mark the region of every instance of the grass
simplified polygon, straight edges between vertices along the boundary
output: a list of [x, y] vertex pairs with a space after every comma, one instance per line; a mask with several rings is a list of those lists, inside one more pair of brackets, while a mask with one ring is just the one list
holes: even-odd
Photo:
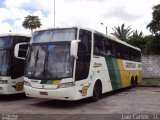
[[157, 78], [151, 78], [147, 79], [143, 79], [142, 81], [142, 85], [147, 85], [156, 86], [160, 86], [160, 77], [159, 79]]

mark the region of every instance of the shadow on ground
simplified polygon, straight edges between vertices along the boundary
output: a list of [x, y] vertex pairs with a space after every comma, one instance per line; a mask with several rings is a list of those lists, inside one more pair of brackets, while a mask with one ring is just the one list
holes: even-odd
[[26, 95], [23, 93], [22, 94], [8, 95], [0, 95], [0, 101], [13, 101], [20, 100], [27, 99]]
[[[31, 105], [35, 106], [49, 108], [57, 108], [61, 109], [68, 108], [66, 109], [71, 108], [69, 109], [73, 108], [76, 108], [80, 106], [83, 106], [87, 104], [93, 104], [96, 102], [91, 102], [89, 98], [85, 99], [75, 101], [71, 101], [57, 100], [53, 100], [47, 99], [44, 101], [38, 102]], [[128, 91], [134, 91], [134, 89], [124, 88], [126, 89], [121, 89], [119, 90], [106, 93], [101, 96], [100, 100], [105, 99], [108, 97], [115, 95], [118, 95], [120, 93], [129, 94]], [[125, 92], [126, 91], [128, 92]]]

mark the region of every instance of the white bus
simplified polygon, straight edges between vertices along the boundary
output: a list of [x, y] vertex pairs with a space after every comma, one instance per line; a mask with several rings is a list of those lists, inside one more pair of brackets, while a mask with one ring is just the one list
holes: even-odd
[[115, 38], [110, 37], [93, 30], [77, 27], [71, 28], [60, 28], [50, 29], [35, 31], [28, 49], [26, 61], [24, 90], [27, 96], [31, 97], [56, 99], [63, 100], [77, 100], [90, 97], [92, 101], [97, 101], [101, 94], [111, 91], [131, 86], [135, 86], [141, 82], [142, 78], [142, 74], [141, 53], [140, 49], [132, 46]]
[[[24, 64], [25, 64], [24, 60], [18, 59], [15, 57], [14, 56], [14, 48], [16, 44], [29, 42], [31, 36], [25, 34], [15, 33], [7, 33], [3, 34], [0, 34], [0, 95], [5, 94], [15, 94], [24, 92], [23, 87], [24, 79], [23, 81], [24, 68]], [[20, 57], [25, 57], [27, 49], [28, 48], [21, 46], [23, 47], [21, 52], [19, 54]]]

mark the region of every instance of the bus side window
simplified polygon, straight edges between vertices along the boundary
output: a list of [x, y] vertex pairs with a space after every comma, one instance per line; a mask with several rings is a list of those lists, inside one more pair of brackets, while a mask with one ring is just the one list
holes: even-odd
[[115, 49], [116, 51], [115, 54], [116, 52], [116, 57], [119, 58], [121, 58], [121, 50], [120, 46], [116, 43], [115, 47], [116, 45]]
[[25, 58], [26, 56], [27, 51], [28, 47], [27, 43], [26, 45], [20, 45], [19, 49], [18, 56], [21, 57]]
[[105, 38], [97, 34], [94, 34], [94, 54], [97, 55], [104, 56], [105, 55], [104, 44], [104, 40]]
[[90, 65], [91, 55], [91, 32], [86, 30], [82, 30], [82, 28], [80, 31], [79, 38], [81, 41], [78, 45], [78, 54], [77, 52], [78, 57], [76, 65], [76, 74], [75, 79], [76, 81], [86, 79], [88, 77]]
[[105, 56], [112, 56], [112, 46], [111, 42], [107, 39], [104, 41], [105, 49]]

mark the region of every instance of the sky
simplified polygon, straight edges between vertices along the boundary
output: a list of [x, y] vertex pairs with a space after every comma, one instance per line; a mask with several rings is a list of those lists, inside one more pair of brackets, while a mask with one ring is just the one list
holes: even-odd
[[[149, 30], [145, 28], [150, 22], [152, 18], [152, 11], [153, 13], [152, 7], [155, 5], [160, 4], [160, 0], [55, 0], [55, 27], [63, 27], [80, 26], [90, 28], [106, 34], [106, 25], [108, 29], [108, 34], [115, 32], [111, 29], [115, 26], [115, 27], [120, 26], [124, 23], [126, 27], [130, 26], [134, 30], [142, 31], [144, 35], [150, 34]], [[27, 30], [22, 27], [22, 23], [27, 15], [34, 15], [39, 16], [42, 24], [41, 29], [50, 28], [54, 27], [54, 0], [0, 0], [0, 33], [5, 33], [10, 31], [13, 32], [30, 33], [30, 30]], [[105, 25], [101, 25], [102, 22]]]

